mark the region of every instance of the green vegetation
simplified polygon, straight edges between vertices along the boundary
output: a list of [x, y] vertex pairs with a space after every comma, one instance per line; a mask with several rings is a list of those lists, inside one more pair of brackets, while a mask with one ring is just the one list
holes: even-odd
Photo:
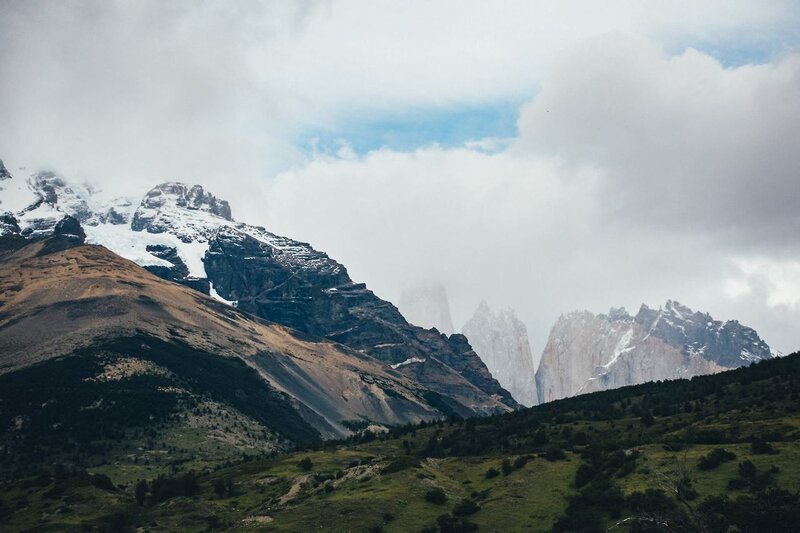
[[[0, 484], [0, 515], [4, 531], [87, 529], [125, 531], [141, 527], [155, 531], [257, 530], [282, 532], [327, 531], [440, 532], [489, 531], [662, 531], [785, 531], [800, 522], [800, 362], [799, 354], [726, 373], [681, 381], [648, 384], [572, 398], [505, 415], [478, 419], [454, 419], [393, 428], [385, 434], [364, 433], [340, 442], [312, 443], [296, 453], [170, 462], [171, 452], [151, 470], [135, 469], [124, 460], [109, 461], [108, 451], [61, 454], [60, 458], [74, 461], [46, 469], [43, 456], [31, 468], [7, 470]], [[202, 450], [203, 439], [183, 444]]]

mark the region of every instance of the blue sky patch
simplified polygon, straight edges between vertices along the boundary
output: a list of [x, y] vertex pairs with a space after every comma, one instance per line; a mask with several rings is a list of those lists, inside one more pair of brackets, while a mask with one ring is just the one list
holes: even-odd
[[356, 154], [361, 155], [373, 150], [384, 148], [400, 151], [408, 151], [435, 143], [446, 148], [461, 146], [470, 141], [491, 137], [504, 138], [514, 137], [517, 133], [516, 123], [522, 102], [504, 102], [480, 106], [467, 106], [443, 108], [411, 109], [404, 113], [388, 115], [345, 119], [339, 128], [310, 130], [300, 138], [299, 145], [308, 152], [335, 154], [341, 146], [342, 141], [346, 141]]

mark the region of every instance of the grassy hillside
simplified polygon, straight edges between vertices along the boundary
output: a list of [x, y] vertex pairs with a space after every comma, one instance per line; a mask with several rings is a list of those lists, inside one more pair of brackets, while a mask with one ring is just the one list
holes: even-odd
[[[82, 529], [123, 530], [144, 527], [152, 531], [256, 530], [273, 531], [649, 531], [793, 531], [800, 518], [800, 353], [727, 373], [681, 381], [648, 384], [558, 401], [507, 415], [479, 419], [455, 420], [398, 428], [380, 436], [367, 432], [356, 438], [290, 454], [202, 463], [160, 463], [145, 471], [105, 460], [85, 469], [39, 461], [35, 472], [29, 469], [3, 481], [0, 490], [3, 531]], [[143, 441], [141, 453], [151, 453], [150, 444]], [[205, 445], [201, 440], [186, 445]]]

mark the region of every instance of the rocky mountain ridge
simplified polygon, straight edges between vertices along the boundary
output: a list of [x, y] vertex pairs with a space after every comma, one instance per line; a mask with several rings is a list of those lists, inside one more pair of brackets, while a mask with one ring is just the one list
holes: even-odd
[[655, 310], [643, 304], [634, 317], [621, 308], [611, 309], [608, 314], [595, 315], [587, 311], [569, 313], [561, 316], [552, 329], [536, 374], [536, 381], [539, 400], [545, 402], [583, 393], [652, 381], [691, 377], [695, 375], [714, 373], [774, 357], [773, 352], [754, 330], [734, 320], [724, 322], [714, 319], [707, 313], [696, 312], [677, 302], [668, 300], [664, 306]]
[[0, 233], [14, 233], [26, 238], [48, 235], [65, 214], [78, 219], [85, 230], [88, 243], [99, 244], [140, 265], [164, 279], [181, 283], [254, 315], [308, 333], [339, 342], [385, 364], [444, 398], [448, 409], [463, 415], [503, 412], [519, 406], [493, 377], [462, 335], [446, 335], [409, 324], [394, 305], [377, 297], [363, 284], [352, 281], [345, 267], [307, 244], [270, 233], [267, 229], [234, 221], [229, 204], [199, 187], [170, 181], [152, 188], [140, 202], [126, 198], [104, 201], [89, 187], [73, 184], [52, 172], [40, 172], [25, 180], [12, 175], [0, 183], [0, 211], [6, 211]]
[[462, 332], [466, 335], [474, 349], [487, 366], [494, 377], [508, 390], [517, 401], [526, 406], [531, 406], [539, 403], [536, 388], [534, 365], [526, 326], [517, 317], [512, 309], [504, 309], [496, 312], [491, 309], [486, 302], [482, 301], [471, 318], [462, 328]]

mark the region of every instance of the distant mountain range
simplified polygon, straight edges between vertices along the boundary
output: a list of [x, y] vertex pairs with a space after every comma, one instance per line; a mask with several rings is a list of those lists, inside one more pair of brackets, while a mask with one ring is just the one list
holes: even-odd
[[536, 373], [536, 382], [540, 403], [584, 393], [653, 381], [691, 377], [695, 375], [715, 373], [771, 358], [776, 355], [754, 330], [734, 320], [723, 322], [714, 319], [707, 313], [696, 312], [677, 302], [670, 300], [660, 309], [652, 309], [643, 304], [635, 316], [631, 316], [623, 309], [613, 309], [607, 314], [595, 315], [587, 311], [571, 313], [561, 316], [552, 329]]
[[[88, 244], [100, 245], [162, 278], [192, 288], [245, 315], [287, 326], [295, 333], [332, 341], [380, 366], [382, 372], [400, 375], [425, 393], [423, 412], [396, 415], [370, 408], [359, 410], [308, 406], [326, 421], [314, 427], [324, 435], [347, 435], [350, 431], [343, 416], [352, 416], [368, 425], [445, 414], [465, 416], [501, 412], [586, 392], [657, 380], [711, 373], [772, 357], [771, 350], [755, 331], [734, 321], [722, 323], [670, 300], [659, 311], [643, 306], [634, 317], [619, 309], [602, 316], [580, 311], [562, 316], [552, 329], [538, 369], [534, 372], [526, 328], [510, 310], [494, 313], [483, 303], [458, 335], [453, 331], [446, 291], [441, 284], [405, 291], [400, 300], [400, 310], [350, 278], [345, 267], [311, 246], [235, 220], [229, 203], [198, 186], [169, 181], [153, 188], [142, 198], [105, 199], [96, 191], [51, 172], [40, 172], [25, 178], [13, 175], [0, 163], [0, 232], [6, 243], [50, 239], [66, 215], [76, 221]], [[303, 403], [307, 390], [285, 391]]]

